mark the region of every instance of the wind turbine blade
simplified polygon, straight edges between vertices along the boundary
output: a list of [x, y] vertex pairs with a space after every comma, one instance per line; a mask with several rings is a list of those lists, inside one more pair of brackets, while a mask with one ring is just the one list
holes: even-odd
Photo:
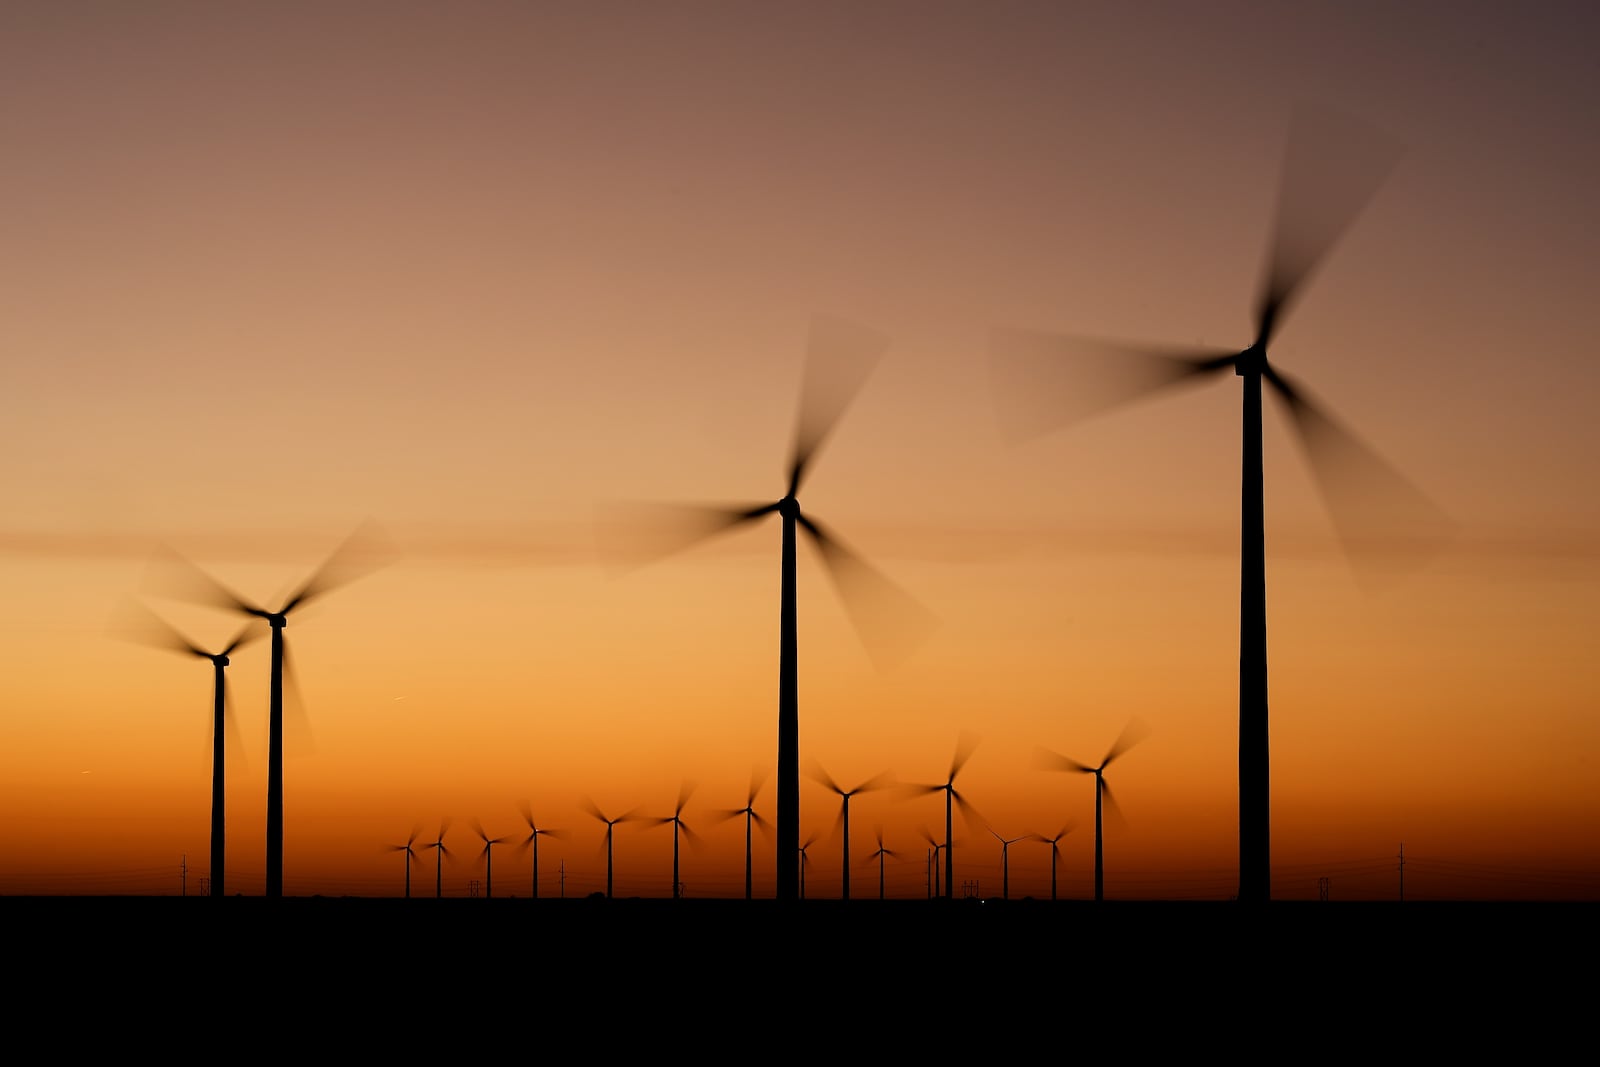
[[1125, 826], [1127, 822], [1126, 818], [1115, 799], [1109, 785], [1102, 776], [1100, 780], [1100, 788], [1103, 799], [1103, 813], [1105, 818], [1110, 819], [1116, 826]]
[[283, 723], [285, 738], [285, 758], [309, 755], [316, 751], [315, 740], [291, 650], [291, 644], [285, 635], [282, 654], [283, 696]]
[[769, 771], [761, 767], [757, 767], [752, 770], [747, 802], [747, 806], [751, 806], [765, 783], [769, 775]]
[[363, 577], [393, 561], [396, 551], [384, 532], [377, 524], [369, 520], [360, 525], [288, 599], [281, 610], [287, 612], [313, 598]]
[[582, 809], [595, 818], [603, 823], [610, 823], [609, 819], [591, 798], [585, 797], [579, 802]]
[[1142, 740], [1148, 735], [1148, 728], [1142, 720], [1133, 719], [1126, 724], [1122, 732], [1109, 750], [1102, 764], [1102, 768]]
[[414, 846], [421, 831], [421, 823], [416, 823], [407, 840], [406, 847], [410, 848]]
[[990, 388], [1000, 431], [1011, 443], [1018, 443], [1148, 397], [1177, 385], [1200, 383], [1216, 372], [1232, 369], [1238, 349], [1144, 345], [1087, 336], [1014, 328], [995, 328], [990, 335]]
[[1043, 747], [1036, 748], [1035, 764], [1039, 769], [1091, 773], [1094, 769], [1077, 761], [1061, 755]]
[[877, 774], [857, 786], [851, 793], [857, 794], [885, 789], [894, 784], [895, 778], [892, 772], [886, 771]]
[[226, 734], [224, 742], [225, 748], [226, 769], [229, 774], [246, 770], [248, 765], [245, 746], [238, 720], [233, 704], [231, 685], [224, 669], [222, 682], [223, 688], [223, 718]]
[[226, 656], [247, 644], [254, 642], [269, 632], [269, 628], [261, 618], [252, 618], [235, 636], [229, 644], [219, 654]]
[[888, 338], [857, 323], [819, 315], [811, 321], [799, 409], [788, 468], [788, 494], [797, 494], [810, 465], [842, 415], [856, 396], [888, 347]]
[[774, 824], [768, 819], [758, 813], [751, 812], [752, 823], [769, 839], [775, 830]]
[[519, 809], [530, 831], [536, 831], [537, 827], [534, 821], [530, 803], [525, 799], [519, 802]]
[[596, 552], [603, 565], [615, 572], [637, 568], [690, 548], [713, 537], [757, 520], [777, 510], [776, 503], [708, 504], [687, 504], [640, 502], [614, 502], [600, 505], [596, 508], [595, 531]]
[[675, 810], [676, 815], [681, 816], [685, 807], [697, 788], [697, 783], [687, 781], [681, 784], [677, 804]]
[[978, 736], [972, 732], [963, 730], [958, 737], [957, 747], [954, 755], [948, 780], [952, 782], [964, 766], [970, 759], [979, 742]]
[[130, 598], [121, 601], [110, 622], [109, 631], [113, 636], [155, 648], [209, 658], [209, 654], [192, 643], [175, 628], [142, 603]]
[[834, 793], [842, 795], [845, 791], [837, 783], [825, 770], [815, 758], [807, 760], [806, 774], [813, 779]]
[[1282, 168], [1277, 206], [1255, 312], [1258, 343], [1268, 343], [1307, 281], [1394, 170], [1403, 154], [1400, 145], [1377, 129], [1326, 108], [1301, 105], [1292, 116]]
[[952, 791], [952, 796], [958, 810], [970, 829], [977, 830], [989, 829], [988, 822], [975, 807], [960, 792]]
[[692, 846], [697, 847], [703, 843], [703, 837], [696, 831], [691, 828], [688, 824], [680, 822], [679, 829], [685, 841]]
[[145, 573], [144, 586], [150, 592], [189, 602], [247, 614], [259, 615], [266, 614], [260, 607], [240, 597], [169, 546], [160, 546], [152, 556]]
[[936, 617], [901, 587], [889, 579], [814, 520], [801, 514], [798, 522], [811, 536], [818, 549], [863, 645], [879, 669], [888, 669], [901, 661], [924, 642], [937, 625]]
[[1438, 552], [1452, 538], [1456, 524], [1431, 500], [1379, 454], [1338, 421], [1299, 384], [1270, 367], [1266, 377], [1288, 409], [1295, 431], [1348, 560], [1370, 576], [1381, 570], [1393, 570], [1419, 565]]

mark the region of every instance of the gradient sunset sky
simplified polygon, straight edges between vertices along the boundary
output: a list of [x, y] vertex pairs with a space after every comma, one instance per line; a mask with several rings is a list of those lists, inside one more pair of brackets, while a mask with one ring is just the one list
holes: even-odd
[[[957, 879], [999, 896], [1003, 839], [1062, 831], [1059, 896], [1093, 896], [1093, 779], [1039, 769], [1039, 747], [1095, 764], [1131, 720], [1149, 733], [1106, 773], [1125, 820], [1105, 827], [1107, 897], [1226, 899], [1238, 888], [1239, 381], [1232, 375], [1021, 444], [1007, 439], [990, 392], [989, 331], [1007, 325], [1184, 345], [1245, 346], [1291, 113], [1307, 101], [1363, 117], [1406, 146], [1401, 163], [1304, 291], [1271, 353], [1454, 519], [1449, 547], [1399, 580], [1366, 583], [1343, 552], [1282, 410], [1269, 404], [1264, 430], [1275, 899], [1384, 899], [1421, 897], [1600, 898], [1600, 557], [1593, 305], [1600, 234], [1596, 7], [1577, 3], [404, 3], [23, 3], [0, 6], [0, 589], [0, 893], [177, 893], [208, 874], [210, 668], [121, 638], [118, 619], [140, 602], [204, 647], [227, 643], [236, 618], [150, 592], [150, 560], [169, 546], [248, 598], [279, 599], [366, 521], [397, 550], [391, 564], [314, 602], [287, 627], [310, 733], [290, 731], [285, 776], [285, 893], [399, 895], [405, 868], [388, 846], [449, 826], [444, 895], [468, 896], [485, 877], [474, 819], [492, 836], [526, 837], [520, 805], [566, 837], [540, 839], [540, 896], [605, 888], [604, 828], [584, 806], [661, 818], [693, 782], [681, 878], [690, 897], [743, 895], [743, 820], [717, 821], [764, 774], [757, 810], [775, 819], [779, 529], [775, 519], [624, 574], [596, 555], [594, 516], [610, 500], [749, 501], [781, 496], [812, 315], [841, 316], [884, 333], [891, 345], [816, 462], [801, 503], [926, 606], [939, 625], [905, 660], [878, 670], [810, 547], [799, 553], [800, 753], [847, 787], [886, 771], [907, 783], [942, 782], [963, 733], [978, 740], [956, 784], [982, 821], [956, 824]], [[227, 884], [250, 896], [264, 886], [267, 642], [259, 641], [229, 667], [244, 752], [229, 768]], [[876, 895], [881, 826], [888, 896], [926, 895], [928, 840], [943, 837], [943, 800], [879, 790], [851, 801], [852, 896]], [[615, 831], [617, 895], [670, 895], [672, 828], [636, 821]], [[839, 798], [802, 780], [807, 896], [840, 895]], [[1050, 895], [1050, 847], [1034, 840], [1009, 846], [1009, 895]], [[493, 851], [494, 895], [527, 895], [530, 858], [507, 843]], [[757, 836], [756, 895], [773, 893], [772, 843]], [[433, 894], [433, 854], [423, 853], [412, 894]]]

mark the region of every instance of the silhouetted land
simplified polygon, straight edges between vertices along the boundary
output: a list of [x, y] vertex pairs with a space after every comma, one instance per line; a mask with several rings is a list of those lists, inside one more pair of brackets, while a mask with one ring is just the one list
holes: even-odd
[[[11, 960], [19, 1020], [73, 1004], [95, 1018], [118, 1012], [144, 1027], [195, 1028], [201, 1015], [245, 1023], [265, 1008], [267, 1027], [248, 1044], [288, 1049], [294, 1034], [359, 1036], [366, 1053], [462, 1052], [458, 1025], [445, 1040], [428, 1025], [445, 1001], [509, 1034], [526, 1027], [530, 1041], [603, 1042], [611, 1053], [663, 1053], [688, 1015], [697, 1045], [762, 1039], [800, 1040], [833, 1013], [883, 1021], [901, 1037], [859, 1034], [856, 1051], [993, 1052], [990, 1016], [1035, 1021], [1046, 1028], [1113, 1027], [1147, 1054], [1209, 1057], [1247, 1032], [1264, 1058], [1401, 1049], [1420, 1041], [1431, 1060], [1446, 1052], [1560, 1053], [1587, 1025], [1599, 904], [1275, 902], [1264, 904], [1138, 902], [606, 899], [172, 897], [0, 898], [0, 915], [23, 937]], [[399, 1013], [395, 1026], [374, 1026], [375, 1017]], [[595, 1015], [596, 1005], [620, 1009], [615, 1019]], [[1031, 1043], [993, 1054], [1017, 1059]]]

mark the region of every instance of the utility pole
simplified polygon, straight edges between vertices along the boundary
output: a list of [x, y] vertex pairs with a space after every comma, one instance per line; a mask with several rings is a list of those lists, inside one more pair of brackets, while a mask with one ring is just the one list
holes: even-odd
[[1405, 865], [1403, 841], [1400, 846], [1399, 857], [1399, 898], [1402, 903], [1404, 899], [1404, 867]]
[[186, 853], [183, 852], [180, 867], [180, 895], [186, 897], [186, 880], [187, 870]]

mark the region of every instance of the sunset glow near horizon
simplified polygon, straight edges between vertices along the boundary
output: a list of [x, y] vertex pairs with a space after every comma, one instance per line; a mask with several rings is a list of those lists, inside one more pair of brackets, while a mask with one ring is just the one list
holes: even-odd
[[[977, 741], [955, 784], [978, 816], [954, 821], [959, 891], [1049, 898], [1052, 850], [1028, 834], [1061, 837], [1058, 896], [1093, 898], [1094, 778], [1040, 769], [1039, 748], [1094, 765], [1131, 721], [1147, 734], [1105, 773], [1122, 817], [1104, 825], [1107, 898], [1227, 900], [1238, 888], [1240, 381], [1232, 372], [1022, 443], [1008, 440], [991, 399], [991, 329], [1023, 326], [1170, 345], [1246, 346], [1292, 108], [1314, 100], [1374, 123], [1406, 147], [1402, 160], [1287, 313], [1271, 356], [1453, 518], [1454, 539], [1416, 571], [1375, 584], [1346, 556], [1282, 408], [1268, 398], [1264, 429], [1274, 899], [1394, 899], [1425, 899], [1600, 898], [1600, 693], [1592, 294], [1598, 244], [1593, 7], [1456, 4], [469, 4], [8, 4], [0, 17], [3, 384], [0, 388], [0, 575], [8, 595], [0, 679], [0, 894], [201, 894], [209, 839], [211, 667], [119, 638], [117, 621], [139, 602], [203, 648], [227, 643], [242, 619], [152, 591], [152, 559], [169, 547], [245, 598], [274, 603], [369, 521], [395, 550], [388, 564], [308, 604], [286, 627], [308, 729], [286, 731], [285, 893], [400, 896], [406, 868], [391, 847], [418, 832], [411, 895], [435, 894], [434, 838], [447, 822], [444, 896], [490, 889], [475, 821], [493, 838], [492, 895], [530, 894], [524, 803], [540, 824], [540, 897], [605, 890], [605, 828], [585, 807], [640, 815], [614, 832], [616, 895], [671, 896], [673, 805], [690, 783], [680, 880], [688, 897], [742, 897], [745, 794], [774, 821], [780, 546], [775, 516], [625, 572], [596, 552], [595, 516], [609, 501], [766, 502], [782, 496], [812, 317], [837, 316], [882, 332], [889, 346], [807, 474], [800, 505], [926, 607], [937, 626], [904, 660], [878, 668], [811, 545], [798, 551], [800, 757], [847, 788], [886, 772], [902, 785], [942, 783], [964, 735]], [[226, 884], [249, 897], [264, 889], [268, 641], [256, 640], [227, 669], [243, 750], [228, 766]], [[945, 800], [889, 787], [850, 801], [851, 897], [876, 897], [880, 830], [886, 896], [925, 897]], [[800, 783], [807, 897], [841, 895], [840, 798], [807, 776]], [[773, 838], [756, 834], [755, 896], [774, 893]]]

